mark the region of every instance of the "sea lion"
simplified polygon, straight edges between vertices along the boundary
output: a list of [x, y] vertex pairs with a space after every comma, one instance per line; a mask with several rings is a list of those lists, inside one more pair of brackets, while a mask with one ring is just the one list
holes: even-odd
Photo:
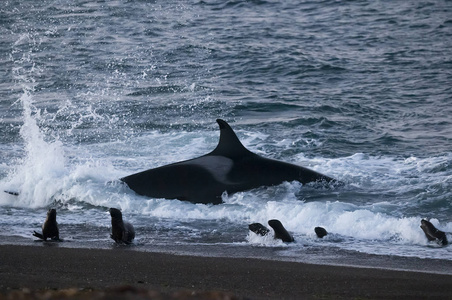
[[315, 227], [314, 230], [316, 234], [319, 238], [322, 238], [328, 234], [326, 230], [322, 227]]
[[49, 209], [47, 213], [47, 217], [43, 225], [42, 226], [42, 234], [38, 233], [39, 232], [34, 231], [33, 236], [37, 237], [45, 241], [49, 238], [53, 240], [60, 241], [58, 225], [56, 219], [56, 210], [54, 209]]
[[435, 241], [439, 244], [443, 245], [444, 246], [448, 245], [448, 241], [445, 232], [439, 230], [430, 222], [428, 220], [422, 219], [421, 222], [421, 228], [424, 232], [426, 236], [429, 241]]
[[295, 241], [293, 237], [287, 231], [279, 220], [273, 219], [274, 220], [269, 220], [268, 223], [273, 229], [275, 233], [275, 239], [280, 239], [284, 242], [288, 242], [287, 243]]
[[109, 211], [111, 216], [112, 232], [110, 236], [116, 243], [123, 243], [128, 244], [132, 243], [132, 242], [135, 237], [135, 233], [133, 225], [128, 222], [123, 221], [122, 215], [121, 211], [115, 208], [110, 208]]
[[249, 230], [257, 234], [262, 236], [266, 236], [270, 231], [269, 229], [260, 223], [254, 223], [249, 225]]

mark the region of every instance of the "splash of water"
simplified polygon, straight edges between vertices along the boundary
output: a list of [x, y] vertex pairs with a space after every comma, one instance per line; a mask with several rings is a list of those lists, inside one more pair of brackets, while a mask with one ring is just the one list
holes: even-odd
[[20, 134], [24, 141], [25, 147], [25, 156], [17, 165], [13, 170], [8, 177], [7, 183], [8, 187], [4, 189], [17, 191], [19, 195], [16, 200], [9, 204], [21, 206], [34, 207], [47, 205], [52, 197], [58, 190], [59, 181], [61, 181], [65, 172], [65, 157], [62, 143], [57, 140], [50, 142], [46, 142], [44, 136], [37, 123], [37, 119], [39, 119], [41, 114], [33, 105], [33, 97], [29, 89], [25, 89], [19, 100], [23, 107], [23, 124], [20, 130]]
[[65, 172], [65, 157], [62, 143], [57, 140], [48, 142], [45, 139], [46, 137], [39, 127], [38, 123], [41, 117], [41, 111], [34, 106], [34, 100], [33, 93], [36, 84], [35, 79], [42, 72], [35, 64], [32, 57], [32, 48], [36, 45], [36, 41], [30, 34], [20, 35], [18, 40], [14, 45], [11, 58], [14, 62], [13, 74], [15, 79], [22, 89], [23, 93], [16, 103], [21, 105], [23, 109], [23, 123], [20, 130], [20, 134], [24, 142], [25, 150], [25, 156], [19, 161], [18, 161], [2, 185], [3, 190], [13, 191], [20, 194], [16, 198], [6, 197], [0, 197], [0, 201], [4, 204], [17, 206], [34, 207], [43, 206], [47, 205], [52, 197], [57, 191]]

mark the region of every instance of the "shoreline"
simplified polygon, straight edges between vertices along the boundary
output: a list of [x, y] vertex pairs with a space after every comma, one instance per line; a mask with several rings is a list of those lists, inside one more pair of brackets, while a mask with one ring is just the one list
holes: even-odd
[[193, 245], [181, 244], [147, 244], [135, 243], [126, 246], [116, 244], [109, 239], [94, 244], [77, 240], [66, 240], [62, 243], [51, 241], [44, 242], [40, 240], [35, 240], [28, 238], [21, 238], [19, 239], [0, 242], [0, 246], [14, 246], [47, 247], [52, 246], [62, 248], [83, 249], [114, 250], [119, 249], [138, 252], [166, 254], [181, 256], [188, 256], [214, 258], [236, 258], [243, 259], [252, 258], [267, 261], [284, 262], [330, 266], [387, 270], [398, 271], [427, 273], [431, 274], [452, 275], [452, 260], [417, 256], [402, 256], [368, 253], [343, 249], [339, 249], [331, 248], [329, 252], [324, 252], [324, 248], [320, 254], [316, 248], [305, 248], [303, 252], [283, 253], [290, 248], [265, 246], [252, 246], [244, 252], [242, 247], [237, 253], [237, 245], [223, 245], [207, 244], [200, 247], [193, 247]]
[[144, 291], [168, 300], [178, 293], [186, 293], [200, 296], [210, 295], [208, 299], [219, 299], [218, 296], [241, 299], [296, 299], [302, 297], [306, 299], [333, 298], [404, 299], [448, 299], [452, 294], [451, 275], [372, 268], [307, 264], [298, 262], [277, 261], [248, 258], [234, 258], [187, 256], [154, 252], [143, 252], [125, 248], [105, 249], [69, 248], [59, 247], [56, 243], [48, 246], [32, 246], [0, 245], [0, 297], [26, 292], [37, 293], [47, 291], [77, 291], [82, 299], [85, 292], [104, 294], [108, 291], [127, 291], [133, 298]]

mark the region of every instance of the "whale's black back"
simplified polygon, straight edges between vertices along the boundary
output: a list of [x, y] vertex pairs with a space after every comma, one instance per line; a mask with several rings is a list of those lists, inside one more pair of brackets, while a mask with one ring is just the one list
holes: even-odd
[[222, 202], [221, 197], [224, 192], [231, 194], [236, 192], [248, 190], [262, 186], [270, 186], [279, 184], [285, 181], [299, 181], [304, 184], [315, 181], [332, 181], [332, 178], [303, 167], [279, 161], [261, 157], [245, 148], [239, 140], [233, 130], [225, 121], [218, 119], [217, 121], [220, 127], [220, 139], [216, 148], [211, 152], [201, 157], [156, 168], [131, 175], [120, 179], [138, 194], [150, 197], [185, 200], [196, 203], [209, 203], [218, 204]]

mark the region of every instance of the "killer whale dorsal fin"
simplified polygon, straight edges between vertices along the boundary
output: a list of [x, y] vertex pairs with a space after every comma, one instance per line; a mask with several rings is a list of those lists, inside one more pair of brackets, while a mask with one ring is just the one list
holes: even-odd
[[215, 155], [224, 156], [232, 158], [244, 156], [252, 154], [249, 150], [245, 148], [238, 138], [233, 130], [227, 122], [217, 118], [217, 122], [220, 128], [220, 137], [219, 142], [217, 146], [209, 155]]

